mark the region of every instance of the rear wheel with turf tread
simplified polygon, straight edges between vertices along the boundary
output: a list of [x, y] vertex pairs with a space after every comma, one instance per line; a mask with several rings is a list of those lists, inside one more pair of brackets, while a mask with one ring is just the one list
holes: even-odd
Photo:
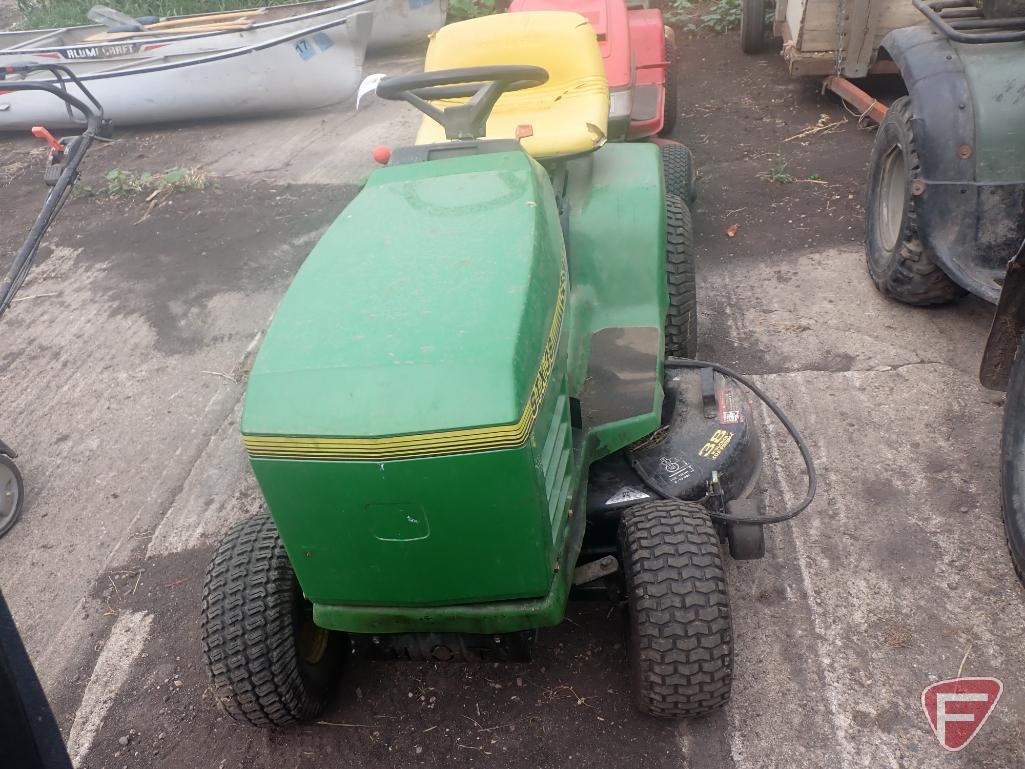
[[627, 509], [620, 522], [619, 539], [629, 610], [629, 648], [636, 704], [641, 711], [654, 716], [673, 718], [702, 716], [726, 704], [730, 698], [733, 670], [733, 640], [732, 621], [718, 536], [703, 506], [673, 499], [642, 503]]
[[668, 356], [695, 358], [697, 353], [697, 308], [695, 258], [690, 210], [678, 196], [666, 195], [666, 271], [669, 303], [665, 323], [665, 351]]
[[692, 206], [696, 198], [695, 177], [693, 154], [687, 146], [674, 141], [660, 140], [659, 143], [664, 182], [667, 194], [676, 196], [682, 199], [688, 206]]
[[754, 54], [761, 53], [766, 47], [766, 0], [741, 0], [741, 19], [740, 23], [741, 45], [742, 51], [747, 54]]
[[675, 127], [678, 115], [677, 69], [678, 63], [674, 44], [673, 46], [667, 38], [665, 46], [668, 65], [665, 70], [664, 83], [663, 125], [659, 135], [664, 136], [671, 135]]
[[892, 104], [878, 129], [871, 154], [866, 207], [866, 253], [868, 270], [873, 281], [882, 294], [910, 305], [933, 305], [946, 303], [963, 295], [965, 291], [945, 274], [919, 236], [915, 197], [911, 192], [912, 185], [920, 176], [920, 166], [912, 122], [913, 111], [910, 97], [901, 97]]
[[208, 674], [221, 707], [234, 719], [256, 726], [280, 726], [317, 717], [327, 705], [348, 651], [347, 636], [320, 629], [312, 623], [312, 607], [304, 597], [270, 514], [263, 512], [238, 524], [225, 537], [208, 567], [204, 589], [201, 637]]

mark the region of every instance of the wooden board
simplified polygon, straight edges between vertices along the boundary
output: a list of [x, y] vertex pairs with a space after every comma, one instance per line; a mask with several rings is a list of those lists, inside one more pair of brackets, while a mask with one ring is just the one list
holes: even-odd
[[923, 23], [925, 18], [915, 9], [910, 0], [788, 0], [785, 7], [785, 18], [782, 24], [784, 36], [791, 46], [788, 62], [805, 62], [804, 68], [816, 70], [815, 75], [825, 66], [824, 62], [833, 61], [833, 67], [828, 72], [835, 72], [839, 63], [839, 73], [849, 77], [863, 77], [874, 62], [879, 43], [888, 32], [896, 28]]
[[134, 32], [107, 32], [95, 34], [85, 38], [84, 43], [96, 43], [130, 39], [132, 38], [163, 37], [174, 35], [179, 35], [214, 32], [242, 31], [252, 28], [252, 22], [244, 18], [237, 21], [189, 26], [181, 26], [170, 29], [153, 31], [145, 30]]
[[257, 16], [266, 14], [266, 9], [256, 9], [197, 16], [173, 18], [145, 25], [145, 30], [162, 30], [185, 26], [192, 26], [200, 24], [207, 24]]

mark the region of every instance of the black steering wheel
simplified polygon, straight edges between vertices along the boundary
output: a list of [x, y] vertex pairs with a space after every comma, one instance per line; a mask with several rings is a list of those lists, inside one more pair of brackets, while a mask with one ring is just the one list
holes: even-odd
[[[381, 80], [376, 89], [377, 96], [385, 99], [406, 101], [443, 126], [448, 139], [474, 139], [485, 135], [487, 119], [502, 93], [534, 87], [546, 83], [550, 74], [544, 68], [530, 65], [493, 65], [433, 71], [389, 77]], [[466, 98], [467, 102], [442, 109], [431, 103], [436, 100]]]

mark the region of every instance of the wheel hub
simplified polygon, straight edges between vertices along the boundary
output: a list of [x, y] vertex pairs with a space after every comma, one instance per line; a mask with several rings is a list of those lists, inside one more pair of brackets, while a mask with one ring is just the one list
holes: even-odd
[[880, 178], [880, 187], [877, 199], [877, 227], [880, 241], [887, 251], [894, 251], [901, 239], [907, 190], [907, 165], [903, 150], [898, 146], [893, 146], [884, 158]]
[[19, 492], [17, 480], [12, 470], [4, 464], [0, 463], [0, 525], [13, 514], [18, 505], [19, 499]]
[[311, 619], [307, 618], [302, 622], [297, 635], [297, 644], [299, 655], [307, 664], [315, 666], [321, 662], [327, 650], [330, 638], [328, 631], [316, 625]]

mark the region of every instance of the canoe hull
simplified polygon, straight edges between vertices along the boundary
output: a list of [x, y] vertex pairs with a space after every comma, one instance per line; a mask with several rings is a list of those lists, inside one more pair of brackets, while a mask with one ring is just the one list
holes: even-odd
[[[271, 7], [273, 12], [291, 14], [265, 20], [255, 14], [250, 29], [178, 35], [154, 34], [106, 41], [85, 42], [87, 38], [103, 33], [104, 28], [99, 25], [47, 30], [0, 32], [0, 63], [74, 63], [102, 60], [130, 61], [151, 59], [155, 56], [183, 55], [224, 51], [240, 46], [257, 44], [366, 10], [372, 5], [374, 12], [374, 22], [367, 50], [371, 52], [426, 42], [429, 35], [445, 24], [448, 0], [380, 0], [340, 3], [336, 0], [317, 0], [311, 2]], [[202, 23], [203, 15], [191, 17]]]
[[[105, 114], [117, 127], [220, 117], [240, 117], [317, 108], [343, 101], [353, 95], [361, 79], [365, 47], [370, 34], [371, 14], [362, 12], [333, 27], [301, 33], [258, 46], [250, 46], [188, 61], [87, 75], [83, 81], [104, 108]], [[48, 93], [36, 91], [3, 92], [0, 82], [0, 130], [28, 129], [37, 124], [59, 129], [82, 125], [69, 115], [63, 103]], [[76, 95], [77, 87], [69, 83], [69, 92]]]

